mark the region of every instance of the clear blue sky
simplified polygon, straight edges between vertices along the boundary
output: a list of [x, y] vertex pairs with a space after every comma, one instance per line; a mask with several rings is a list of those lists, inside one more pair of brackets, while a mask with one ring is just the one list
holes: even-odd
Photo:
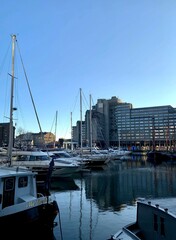
[[[176, 106], [176, 0], [62, 0], [32, 0], [28, 1], [20, 0], [13, 1], [9, 0], [1, 0], [0, 14], [1, 18], [0, 25], [0, 99], [1, 103], [0, 112], [0, 121], [5, 122], [9, 113], [7, 104], [9, 95], [10, 78], [6, 76], [11, 64], [9, 46], [11, 42], [10, 34], [16, 34], [18, 43], [21, 53], [41, 125], [43, 131], [55, 131], [53, 124], [56, 112], [58, 110], [57, 137], [69, 137], [71, 124], [70, 112], [73, 112], [73, 126], [80, 117], [79, 94], [80, 87], [87, 102], [87, 105], [83, 103], [83, 119], [85, 110], [89, 109], [89, 95], [91, 95], [95, 104], [99, 98], [110, 99], [113, 95], [127, 102], [132, 103], [134, 108], [167, 105]], [[15, 103], [19, 109], [14, 115], [17, 130], [21, 126], [25, 131], [40, 132], [30, 98], [20, 61], [18, 61], [15, 67]]]

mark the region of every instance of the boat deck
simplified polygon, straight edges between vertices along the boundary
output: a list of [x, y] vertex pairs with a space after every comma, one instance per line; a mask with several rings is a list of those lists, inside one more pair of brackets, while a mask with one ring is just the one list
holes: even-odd
[[138, 199], [138, 201], [143, 202], [151, 202], [152, 205], [159, 205], [159, 207], [165, 209], [167, 208], [169, 213], [176, 215], [176, 197], [171, 197], [169, 198], [160, 198], [156, 199], [158, 198], [152, 199]]
[[[169, 213], [175, 217], [176, 215], [176, 199], [175, 197], [172, 197], [168, 198], [159, 198], [151, 199], [139, 198], [138, 197], [137, 202], [142, 202], [148, 204], [157, 208], [159, 208], [163, 209]], [[130, 225], [126, 226], [119, 231], [115, 234], [111, 236], [109, 240], [130, 240], [134, 239], [138, 240], [143, 239], [142, 235], [141, 237], [137, 236], [135, 231], [134, 231], [136, 222], [135, 224], [136, 219], [134, 219], [134, 222], [128, 224]], [[129, 228], [134, 228], [133, 230]], [[135, 229], [138, 230], [140, 229]], [[129, 233], [130, 230], [130, 235]]]

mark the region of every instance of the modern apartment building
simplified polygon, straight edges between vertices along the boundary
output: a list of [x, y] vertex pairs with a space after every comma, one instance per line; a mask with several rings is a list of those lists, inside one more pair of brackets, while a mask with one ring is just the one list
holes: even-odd
[[[176, 109], [169, 105], [163, 106], [159, 106], [140, 108], [133, 108], [131, 103], [122, 102], [119, 98], [113, 96], [110, 100], [102, 99], [98, 99], [96, 105], [92, 106], [92, 110], [87, 110], [85, 117], [85, 129], [84, 142], [90, 146], [91, 143], [104, 148], [114, 146], [119, 146], [129, 148], [140, 148], [151, 149], [155, 148], [164, 149], [175, 149], [176, 131], [175, 132], [176, 122]], [[79, 131], [80, 128], [76, 130]], [[78, 135], [80, 136], [80, 132]]]

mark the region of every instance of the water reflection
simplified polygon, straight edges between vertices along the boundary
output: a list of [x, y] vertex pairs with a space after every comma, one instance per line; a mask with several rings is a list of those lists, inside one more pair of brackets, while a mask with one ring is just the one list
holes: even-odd
[[56, 178], [52, 179], [51, 184], [51, 191], [53, 192], [58, 191], [62, 191], [66, 190], [64, 191], [71, 190], [78, 190], [79, 188], [75, 183], [74, 179], [70, 177], [71, 178], [67, 177], [69, 178]]
[[176, 195], [176, 187], [175, 166], [161, 166], [155, 167], [142, 160], [135, 161], [131, 160], [119, 162], [115, 163], [103, 172], [99, 173], [92, 173], [89, 178], [85, 178], [85, 184], [86, 198], [90, 200], [92, 197], [96, 203], [101, 210], [110, 210], [110, 209], [118, 211], [124, 203], [127, 204], [134, 205], [138, 197], [143, 197], [147, 198], [154, 197], [168, 197]]
[[[86, 239], [92, 240], [107, 239], [113, 233], [114, 233], [124, 225], [135, 219], [136, 213], [136, 199], [140, 197], [147, 198], [167, 198], [176, 196], [176, 167], [173, 165], [162, 165], [155, 167], [146, 161], [145, 157], [141, 158], [138, 157], [134, 158], [111, 162], [104, 170], [98, 171], [94, 171], [77, 176], [73, 179], [78, 189], [72, 189], [69, 186], [67, 191], [56, 191], [56, 195], [60, 208], [63, 233], [63, 239], [88, 240]], [[56, 235], [56, 239], [60, 239], [58, 230]]]

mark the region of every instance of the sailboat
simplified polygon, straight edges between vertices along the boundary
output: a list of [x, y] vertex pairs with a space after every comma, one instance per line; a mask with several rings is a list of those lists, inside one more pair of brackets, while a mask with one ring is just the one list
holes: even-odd
[[[15, 51], [16, 35], [12, 35], [12, 63], [11, 86], [11, 92], [10, 115], [10, 121], [8, 153], [8, 164], [0, 166], [0, 223], [1, 233], [6, 239], [10, 239], [11, 237], [21, 239], [37, 239], [37, 231], [41, 229], [40, 236], [43, 232], [48, 240], [53, 234], [53, 229], [55, 225], [55, 219], [58, 214], [58, 207], [57, 203], [54, 198], [49, 191], [45, 194], [38, 191], [36, 180], [36, 173], [20, 167], [13, 167], [11, 164], [12, 155], [13, 139], [13, 113], [14, 109], [13, 105], [14, 71], [14, 55]], [[51, 161], [49, 172], [48, 170], [48, 180], [53, 166]], [[27, 236], [20, 237], [22, 232], [24, 235], [26, 231]]]
[[83, 135], [82, 132], [83, 132], [82, 127], [82, 90], [80, 87], [80, 139], [80, 156], [82, 160], [83, 161], [81, 162], [85, 164], [86, 168], [90, 169], [97, 168], [103, 168], [109, 161], [109, 156], [106, 154], [101, 153], [99, 150], [95, 149], [93, 151], [92, 146], [92, 119], [91, 102], [91, 94], [90, 97], [90, 109], [89, 114], [90, 112], [89, 119], [89, 124], [90, 136], [89, 147], [83, 147], [82, 140], [83, 142], [82, 135]]

